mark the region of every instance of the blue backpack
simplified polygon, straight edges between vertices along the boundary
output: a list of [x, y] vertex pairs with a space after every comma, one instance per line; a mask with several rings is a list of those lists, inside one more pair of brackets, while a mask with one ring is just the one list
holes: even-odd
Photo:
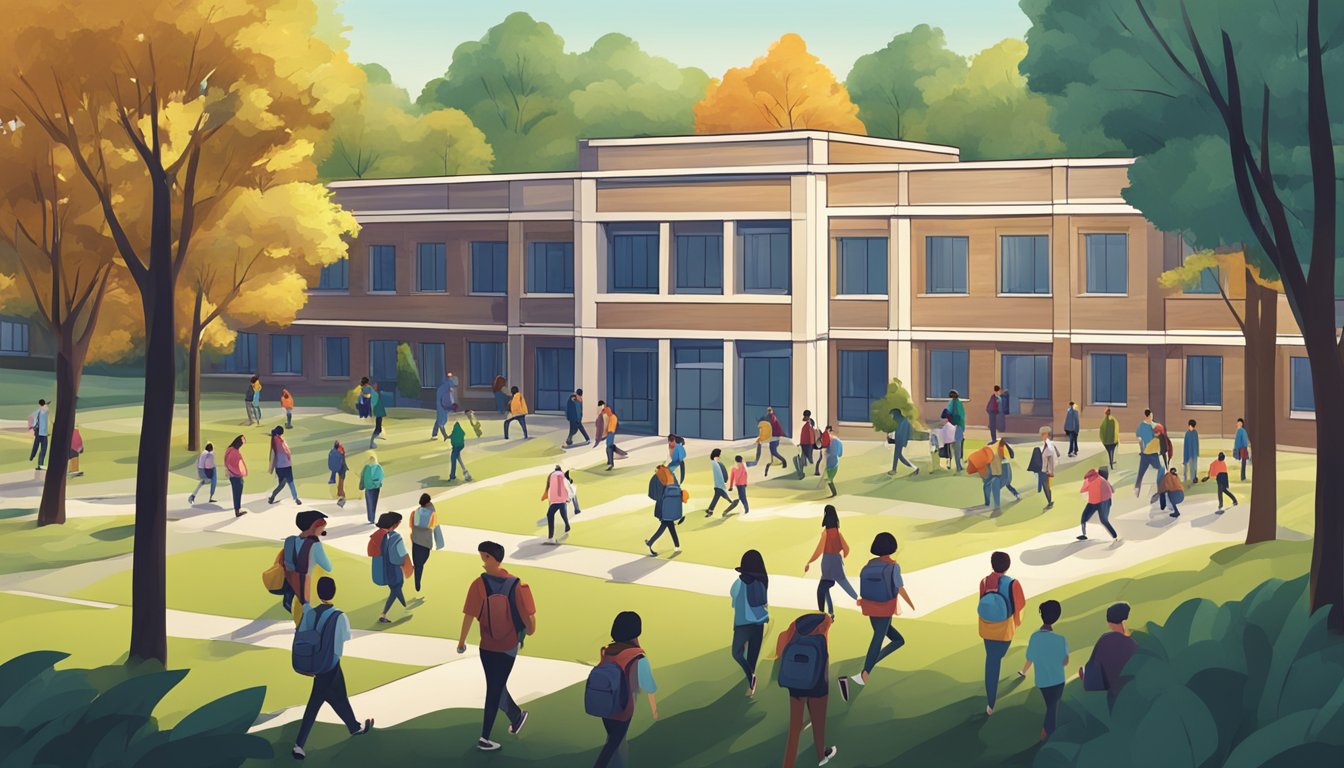
[[388, 586], [396, 581], [394, 570], [399, 573], [401, 567], [399, 563], [394, 563], [391, 559], [391, 547], [386, 536], [381, 543], [380, 555], [373, 559], [372, 570], [372, 579], [374, 584], [378, 586]]
[[603, 718], [614, 718], [622, 715], [632, 702], [632, 695], [629, 678], [629, 665], [636, 663], [644, 654], [637, 655], [622, 666], [616, 662], [614, 657], [608, 657], [604, 654], [603, 658], [589, 673], [585, 687], [584, 696], [585, 712], [591, 716]]
[[663, 487], [662, 497], [657, 506], [658, 517], [665, 521], [676, 521], [684, 517], [682, 495], [682, 489], [676, 482]]
[[767, 588], [765, 583], [758, 579], [750, 582], [744, 582], [746, 590], [746, 598], [748, 606], [755, 608], [764, 608], [767, 604]]
[[886, 602], [896, 599], [898, 590], [895, 584], [895, 572], [896, 568], [894, 564], [885, 562], [878, 558], [874, 558], [864, 565], [860, 572], [860, 595], [863, 600], [875, 602]]
[[1013, 579], [1005, 574], [999, 576], [997, 590], [981, 595], [977, 608], [977, 612], [980, 619], [989, 623], [996, 623], [1005, 621], [1013, 614], [1013, 601], [1011, 589]]
[[323, 674], [335, 668], [338, 662], [335, 653], [335, 629], [340, 611], [328, 605], [321, 605], [314, 609], [314, 619], [308, 629], [298, 629], [295, 633], [292, 645], [292, 666], [296, 673], [312, 676]]
[[803, 633], [812, 631], [822, 621], [815, 615], [801, 617], [794, 625], [794, 635], [785, 646], [779, 658], [778, 673], [778, 683], [780, 687], [797, 690], [813, 690], [822, 683], [828, 663], [828, 655], [825, 636]]

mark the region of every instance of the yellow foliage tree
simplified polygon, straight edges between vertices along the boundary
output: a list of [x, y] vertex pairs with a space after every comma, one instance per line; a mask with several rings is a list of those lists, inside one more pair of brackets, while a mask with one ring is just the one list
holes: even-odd
[[695, 132], [703, 134], [804, 129], [828, 130], [861, 134], [867, 133], [847, 90], [818, 58], [807, 51], [805, 42], [799, 35], [790, 33], [773, 43], [765, 56], [758, 58], [748, 67], [728, 69], [722, 80], [712, 80], [704, 99], [694, 106]]

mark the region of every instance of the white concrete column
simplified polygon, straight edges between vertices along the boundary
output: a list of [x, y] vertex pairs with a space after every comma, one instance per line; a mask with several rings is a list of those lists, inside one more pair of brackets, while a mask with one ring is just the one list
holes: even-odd
[[917, 290], [913, 284], [912, 260], [913, 256], [912, 232], [911, 221], [907, 218], [891, 218], [889, 234], [889, 326], [890, 330], [910, 331], [912, 322], [912, 300]]
[[583, 179], [575, 181], [575, 228], [574, 236], [575, 302], [575, 326], [579, 328], [592, 328], [596, 326], [596, 298], [600, 286], [605, 286], [605, 244], [600, 225], [592, 220], [595, 215], [596, 193], [596, 181], [591, 179]]
[[900, 339], [888, 342], [889, 368], [889, 377], [899, 378], [908, 391], [912, 391], [911, 378], [913, 374], [912, 358], [913, 354], [912, 343], [909, 339]]
[[672, 352], [670, 339], [659, 339], [657, 343], [658, 399], [657, 432], [664, 435], [672, 433]]
[[731, 440], [735, 438], [735, 423], [738, 406], [736, 399], [736, 356], [734, 342], [726, 339], [723, 343], [723, 356], [724, 360], [723, 375], [723, 431], [724, 439]]
[[723, 296], [731, 296], [737, 292], [735, 222], [726, 219], [723, 224], [722, 250], [724, 271], [723, 280]]
[[602, 343], [599, 338], [583, 337], [575, 339], [575, 358], [577, 387], [585, 391], [585, 417], [596, 414], [596, 401], [604, 398], [606, 394], [603, 377], [604, 366], [602, 358]]
[[663, 296], [669, 295], [672, 282], [671, 261], [671, 223], [662, 221], [658, 226], [658, 295]]

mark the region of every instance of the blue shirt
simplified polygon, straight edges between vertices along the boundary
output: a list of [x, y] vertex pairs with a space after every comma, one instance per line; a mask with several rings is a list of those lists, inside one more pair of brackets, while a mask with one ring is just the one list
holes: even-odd
[[728, 477], [727, 470], [720, 460], [711, 460], [713, 474], [714, 476], [714, 488], [727, 490], [727, 483]]
[[1244, 427], [1239, 427], [1236, 431], [1234, 438], [1234, 451], [1249, 447], [1249, 441], [1248, 434]]
[[1064, 428], [1066, 432], [1079, 431], [1079, 412], [1074, 408], [1069, 408], [1066, 412], [1064, 423]]
[[1029, 641], [1026, 654], [1027, 661], [1032, 662], [1035, 673], [1035, 683], [1037, 688], [1045, 688], [1061, 685], [1065, 682], [1065, 664], [1069, 653], [1066, 638], [1050, 630], [1040, 629], [1033, 633]]
[[651, 666], [646, 656], [639, 658], [636, 662], [636, 681], [640, 690], [646, 693], [656, 693], [657, 687], [651, 671]]
[[34, 411], [31, 418], [36, 435], [44, 437], [49, 435], [49, 410], [43, 406]]
[[826, 448], [826, 464], [827, 468], [838, 468], [839, 460], [843, 453], [843, 443], [839, 438], [832, 436], [830, 445]]
[[672, 449], [670, 464], [683, 464], [686, 458], [686, 450], [683, 445], [678, 444]]
[[1183, 461], [1188, 462], [1197, 460], [1199, 455], [1199, 436], [1196, 430], [1191, 429], [1186, 431], [1183, 442]]
[[[295, 559], [302, 548], [303, 537], [295, 535], [287, 538], [284, 547], [284, 564], [287, 571], [298, 571]], [[315, 540], [310, 550], [306, 572], [311, 573], [314, 564], [329, 572], [333, 571], [332, 565], [326, 554], [321, 542]]]
[[764, 606], [760, 607], [752, 607], [748, 602], [746, 585], [741, 578], [733, 580], [730, 590], [730, 595], [734, 613], [734, 626], [765, 624], [768, 620], [768, 608]]
[[[348, 618], [343, 612], [335, 618], [336, 624], [334, 634], [333, 650], [335, 659], [339, 662], [342, 656], [344, 643], [350, 639], [351, 633]], [[302, 609], [302, 616], [296, 631], [301, 631], [313, 628], [315, 620], [315, 608], [310, 604], [303, 604]], [[328, 623], [334, 619], [327, 619]]]
[[1155, 437], [1155, 432], [1152, 424], [1145, 421], [1140, 423], [1136, 429], [1136, 436], [1140, 441], [1143, 446], [1147, 446]]

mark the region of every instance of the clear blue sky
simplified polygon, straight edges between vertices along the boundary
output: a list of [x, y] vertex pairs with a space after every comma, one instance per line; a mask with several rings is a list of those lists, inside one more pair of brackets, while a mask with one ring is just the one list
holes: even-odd
[[1014, 0], [637, 0], [391, 0], [339, 0], [339, 7], [349, 28], [350, 52], [355, 61], [382, 63], [414, 99], [425, 82], [444, 73], [459, 42], [478, 39], [512, 11], [522, 10], [551, 25], [565, 39], [567, 50], [585, 50], [598, 36], [613, 31], [630, 35], [646, 50], [686, 66], [698, 66], [713, 76], [720, 76], [728, 67], [748, 64], [782, 34], [795, 31], [806, 39], [810, 49], [843, 80], [857, 56], [881, 47], [895, 35], [923, 22], [945, 29], [951, 49], [968, 55], [1007, 37], [1022, 37], [1029, 23]]

